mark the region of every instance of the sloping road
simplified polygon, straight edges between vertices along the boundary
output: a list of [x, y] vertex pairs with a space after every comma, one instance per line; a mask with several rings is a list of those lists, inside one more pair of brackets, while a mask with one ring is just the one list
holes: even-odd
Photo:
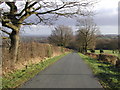
[[91, 70], [84, 62], [77, 53], [71, 53], [64, 57], [60, 60], [59, 60], [54, 64], [50, 66], [44, 70], [42, 71], [33, 78], [20, 87], [21, 88], [102, 88], [100, 84], [99, 84], [97, 80], [94, 76]]

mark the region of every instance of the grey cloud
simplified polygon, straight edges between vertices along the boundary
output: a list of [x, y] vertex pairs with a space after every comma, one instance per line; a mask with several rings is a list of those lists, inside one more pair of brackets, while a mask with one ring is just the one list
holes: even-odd
[[[95, 21], [97, 24], [98, 25], [110, 25], [114, 26], [118, 24], [118, 20], [117, 22], [118, 18], [118, 14], [116, 13], [117, 11], [117, 9], [115, 13], [115, 9], [102, 9], [96, 12], [99, 12], [94, 16], [93, 17]], [[60, 24], [72, 26], [76, 25], [76, 19], [74, 18], [60, 17], [59, 17], [57, 21], [52, 21], [56, 24], [54, 25], [62, 25]], [[37, 22], [39, 21], [37, 17], [33, 15], [34, 16], [32, 16], [27, 19], [28, 21]]]
[[115, 9], [102, 9], [98, 11], [100, 13], [96, 14], [96, 16], [94, 18], [95, 22], [99, 25], [112, 25], [113, 26], [118, 25], [118, 14], [116, 13], [117, 11], [118, 13], [117, 8], [115, 12]]
[[62, 25], [75, 26], [76, 25], [76, 21], [75, 18], [69, 18], [63, 17], [59, 17], [59, 19], [54, 23], [57, 25], [61, 25], [62, 23]]

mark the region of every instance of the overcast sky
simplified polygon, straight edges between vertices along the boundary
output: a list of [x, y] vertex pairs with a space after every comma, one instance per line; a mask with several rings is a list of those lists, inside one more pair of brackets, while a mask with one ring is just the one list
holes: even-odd
[[118, 34], [118, 3], [120, 0], [101, 0], [101, 1], [98, 5], [97, 7], [96, 5], [96, 9], [98, 13], [99, 14], [95, 15], [95, 21], [100, 28], [101, 33], [106, 34]]
[[[100, 28], [100, 32], [103, 34], [118, 34], [118, 3], [120, 0], [100, 0], [100, 2], [96, 5], [95, 6], [95, 13], [96, 15], [94, 17], [95, 22], [98, 26]], [[40, 25], [36, 26], [34, 25], [30, 28], [32, 29], [27, 28], [23, 28], [28, 30], [31, 32], [27, 32], [24, 34], [39, 35], [50, 35], [51, 33], [52, 28], [53, 30], [53, 26], [49, 27], [49, 26]], [[57, 24], [62, 24], [71, 26], [75, 32], [77, 30], [75, 25], [75, 21], [71, 19], [66, 19], [62, 17], [62, 18], [59, 19], [59, 21], [57, 21]]]
[[[120, 0], [100, 0], [100, 1], [97, 5], [96, 3], [94, 10], [95, 8], [95, 13], [94, 20], [95, 22], [98, 26], [102, 34], [118, 34], [118, 3]], [[31, 28], [27, 27], [23, 27], [21, 28], [25, 30], [23, 31], [27, 31], [22, 34], [31, 35], [49, 35], [51, 34], [51, 30], [53, 30], [54, 26], [40, 25], [32, 25]], [[56, 25], [67, 25], [73, 28], [74, 31], [78, 30], [77, 29], [75, 25], [76, 25], [76, 24], [75, 20], [68, 18], [70, 19], [68, 19], [61, 17], [62, 18], [58, 18], [60, 19], [58, 20]]]

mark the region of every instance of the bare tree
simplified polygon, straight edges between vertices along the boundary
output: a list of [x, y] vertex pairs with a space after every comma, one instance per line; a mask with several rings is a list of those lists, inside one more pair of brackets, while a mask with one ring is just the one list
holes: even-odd
[[47, 39], [49, 39], [50, 43], [52, 43], [59, 46], [64, 46], [64, 47], [68, 46], [70, 42], [72, 39], [73, 33], [71, 28], [67, 26], [61, 25], [57, 27], [56, 26], [54, 31], [53, 29], [51, 36]]
[[97, 31], [98, 33], [98, 28], [95, 23], [94, 23], [92, 18], [88, 17], [87, 18], [79, 20], [78, 21], [79, 30], [77, 32], [77, 39], [79, 46], [81, 52], [85, 52], [86, 54], [88, 47], [90, 49], [94, 49], [95, 47], [96, 37]]
[[[11, 62], [15, 63], [16, 61], [18, 49], [19, 41], [19, 35], [20, 29], [22, 25], [26, 25], [37, 24], [42, 22], [46, 23], [51, 21], [52, 18], [50, 16], [57, 18], [59, 17], [57, 16], [64, 16], [69, 17], [73, 15], [85, 15], [86, 13], [87, 11], [86, 7], [89, 6], [94, 3], [90, 0], [81, 0], [69, 2], [65, 0], [55, 0], [51, 1], [45, 0], [23, 0], [21, 1], [15, 0], [15, 2], [0, 2], [0, 5], [7, 5], [9, 7], [6, 12], [3, 8], [1, 14], [1, 18], [2, 26], [6, 27], [12, 30], [11, 31], [11, 32], [6, 31], [8, 30], [0, 30], [3, 32], [9, 35], [11, 42], [11, 44], [10, 51], [13, 57], [12, 58], [13, 61]], [[31, 16], [31, 17], [35, 17], [39, 19], [39, 21], [37, 22], [33, 20], [34, 21], [26, 19]], [[87, 13], [88, 15], [90, 12]]]

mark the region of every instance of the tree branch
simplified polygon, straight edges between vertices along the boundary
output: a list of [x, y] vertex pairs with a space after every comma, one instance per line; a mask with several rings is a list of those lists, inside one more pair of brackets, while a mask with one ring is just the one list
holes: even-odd
[[18, 30], [18, 27], [10, 23], [3, 23], [2, 21], [2, 26], [8, 27], [9, 28], [13, 30]]
[[[35, 13], [34, 12], [32, 12], [30, 10], [35, 4], [37, 4], [37, 2], [35, 2], [27, 7], [25, 7], [26, 9], [25, 9], [26, 12], [24, 15], [21, 16], [21, 18], [19, 19], [18, 23], [22, 23], [28, 17]], [[27, 3], [26, 3], [27, 4]], [[27, 5], [26, 6], [27, 6]]]
[[[16, 16], [21, 16], [23, 14], [23, 12], [30, 12], [30, 10], [34, 5], [37, 4], [37, 2], [34, 2], [33, 4], [29, 5], [29, 2], [26, 2], [25, 7], [19, 14], [16, 14]], [[29, 6], [28, 5], [29, 5]]]
[[0, 30], [3, 32], [9, 35], [12, 34], [4, 30]]
[[29, 3], [27, 2], [26, 1], [25, 8], [18, 14], [15, 15], [17, 16], [21, 16], [22, 15], [25, 10], [26, 12], [27, 7]]
[[64, 5], [58, 8], [51, 10], [44, 12], [40, 12], [42, 13], [39, 12], [34, 13], [36, 14], [44, 14], [49, 13], [60, 10], [61, 9], [65, 7], [66, 5], [65, 3]]
[[16, 8], [15, 2], [6, 2], [6, 3], [10, 8], [10, 14], [15, 15], [17, 11], [17, 6]]

